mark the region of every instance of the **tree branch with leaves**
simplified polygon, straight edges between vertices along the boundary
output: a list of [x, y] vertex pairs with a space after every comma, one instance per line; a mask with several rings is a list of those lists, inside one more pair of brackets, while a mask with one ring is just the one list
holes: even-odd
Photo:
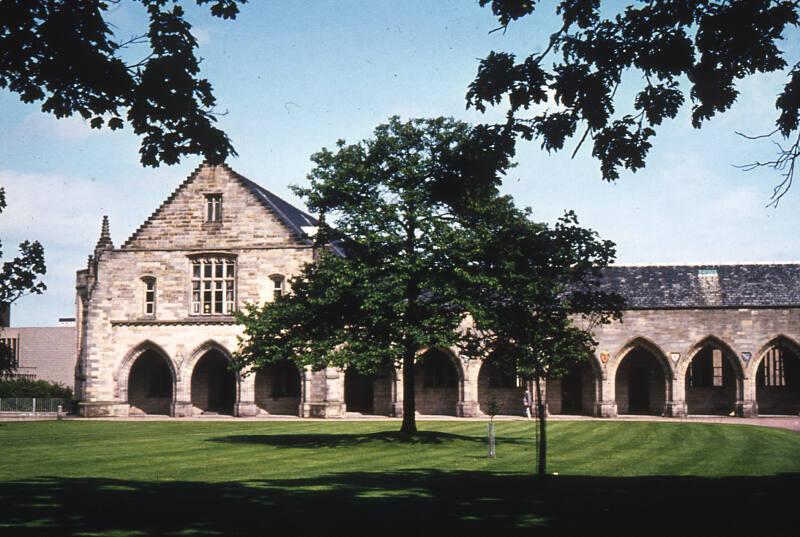
[[[145, 32], [125, 40], [115, 35], [112, 25], [107, 20], [110, 9], [123, 1], [83, 0], [8, 0], [0, 3], [0, 87], [18, 94], [24, 103], [42, 102], [41, 110], [60, 118], [79, 115], [93, 128], [121, 129], [128, 122], [135, 134], [141, 137], [140, 160], [146, 166], [177, 163], [184, 155], [201, 155], [210, 163], [220, 163], [235, 152], [227, 135], [216, 126], [216, 101], [210, 81], [200, 77], [200, 60], [195, 53], [198, 46], [179, 0], [130, 0], [143, 6], [149, 19], [149, 26]], [[246, 0], [194, 0], [199, 5], [207, 5], [213, 17], [235, 19]], [[130, 61], [123, 60], [123, 50], [129, 56], [141, 47], [142, 59]]]
[[[755, 74], [785, 70], [789, 64], [781, 47], [789, 31], [795, 31], [800, 23], [800, 3], [796, 0], [752, 0], [688, 2], [677, 0], [631, 2], [617, 10], [597, 0], [564, 0], [557, 3], [556, 12], [561, 18], [560, 28], [551, 35], [544, 52], [535, 52], [520, 60], [513, 53], [493, 52], [480, 62], [478, 73], [467, 92], [467, 105], [480, 111], [507, 101], [506, 133], [510, 138], [537, 139], [547, 151], [562, 151], [569, 140], [578, 137], [573, 156], [588, 137], [592, 142], [592, 156], [599, 160], [603, 180], [618, 180], [621, 168], [636, 171], [643, 168], [659, 126], [667, 119], [674, 119], [687, 99], [692, 102], [691, 126], [699, 128], [708, 120], [732, 107], [739, 95], [736, 83]], [[797, 138], [800, 107], [800, 69], [796, 62], [787, 73], [787, 81], [775, 102], [778, 115], [772, 135], [790, 143]], [[537, 0], [478, 0], [481, 6], [489, 5], [504, 31], [514, 22], [524, 18], [544, 19], [536, 13]], [[770, 166], [784, 173], [773, 193], [770, 202], [775, 206], [791, 187], [798, 151], [781, 150], [775, 162], [755, 163], [752, 167]], [[633, 102], [622, 103], [616, 93], [621, 84], [636, 84]], [[628, 72], [638, 73], [639, 77], [624, 77]]]

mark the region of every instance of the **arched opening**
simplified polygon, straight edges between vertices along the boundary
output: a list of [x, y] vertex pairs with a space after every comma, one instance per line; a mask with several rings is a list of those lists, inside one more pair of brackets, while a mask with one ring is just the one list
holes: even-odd
[[592, 415], [596, 397], [596, 378], [591, 365], [588, 362], [571, 367], [559, 378], [548, 379], [547, 384], [546, 396], [548, 405], [548, 411], [553, 414], [580, 415]]
[[520, 378], [487, 359], [482, 365], [478, 374], [478, 403], [480, 412], [487, 415], [492, 414], [492, 407], [494, 402], [495, 414], [506, 415], [526, 415], [523, 403], [524, 385]]
[[173, 375], [164, 357], [154, 350], [147, 350], [138, 356], [131, 367], [128, 379], [128, 402], [130, 406], [130, 414], [135, 415], [153, 414], [162, 415], [169, 415], [173, 398]]
[[419, 358], [415, 368], [415, 391], [416, 411], [422, 414], [443, 415], [455, 416], [457, 412], [458, 396], [458, 373], [450, 355], [438, 349], [430, 349]]
[[657, 356], [652, 352], [641, 346], [637, 346], [627, 353], [618, 367], [615, 382], [616, 401], [619, 414], [642, 414], [659, 415], [663, 414], [666, 401], [666, 384], [664, 370]]
[[355, 412], [365, 414], [374, 414], [375, 402], [374, 376], [363, 374], [352, 366], [345, 371], [344, 386], [344, 395], [346, 407], [348, 412]]
[[361, 414], [390, 415], [392, 411], [394, 371], [391, 364], [385, 363], [376, 374], [365, 374], [353, 367], [346, 368], [344, 380], [344, 397], [347, 411]]
[[758, 368], [756, 378], [756, 395], [759, 414], [797, 415], [800, 411], [800, 355], [797, 349], [784, 342], [780, 341], [773, 345], [764, 353]]
[[192, 373], [191, 384], [191, 401], [193, 406], [204, 414], [220, 414], [233, 415], [236, 396], [236, 374], [228, 368], [229, 362], [225, 355], [217, 349], [210, 349], [197, 362]]
[[738, 376], [730, 361], [735, 359], [719, 345], [707, 344], [698, 351], [692, 358], [686, 370], [685, 385], [687, 412], [693, 414], [727, 415], [735, 411], [737, 392]]
[[257, 371], [255, 378], [255, 401], [257, 406], [266, 413], [274, 415], [290, 415], [295, 416], [299, 415], [301, 399], [301, 374], [295, 363], [289, 360], [282, 360], [268, 365]]

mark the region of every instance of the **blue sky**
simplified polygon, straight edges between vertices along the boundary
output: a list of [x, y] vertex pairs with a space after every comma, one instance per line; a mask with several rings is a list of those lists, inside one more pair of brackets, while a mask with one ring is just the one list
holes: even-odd
[[[303, 184], [311, 166], [309, 155], [341, 138], [354, 142], [369, 136], [374, 127], [396, 113], [404, 118], [446, 115], [473, 122], [499, 119], [502, 109], [483, 115], [465, 109], [464, 95], [481, 59], [492, 49], [523, 53], [541, 50], [556, 21], [543, 6], [540, 15], [515, 23], [505, 32], [488, 33], [498, 25], [489, 12], [470, 0], [265, 2], [253, 0], [236, 21], [219, 21], [198, 8], [188, 10], [203, 59], [203, 74], [213, 83], [222, 116], [219, 123], [232, 138], [240, 157], [228, 161], [234, 169], [293, 202], [300, 203], [287, 189], [289, 184]], [[534, 142], [519, 145], [518, 166], [510, 172], [503, 187], [520, 205], [532, 207], [535, 219], [553, 221], [566, 209], [575, 209], [582, 223], [617, 243], [619, 263], [670, 263], [798, 261], [800, 192], [795, 187], [776, 209], [765, 207], [778, 174], [768, 169], [745, 173], [732, 166], [774, 156], [772, 143], [743, 140], [734, 131], [758, 134], [771, 131], [776, 115], [773, 102], [786, 76], [781, 73], [749, 79], [740, 85], [741, 95], [733, 110], [695, 131], [689, 124], [690, 105], [658, 132], [646, 169], [634, 174], [625, 172], [615, 184], [603, 182], [588, 145], [572, 160], [569, 151], [550, 156]], [[101, 217], [109, 214], [114, 242], [119, 246], [200, 161], [191, 158], [176, 166], [145, 170], [138, 162], [138, 140], [129, 132], [92, 131], [78, 118], [58, 120], [39, 112], [38, 106], [22, 104], [16, 95], [0, 90], [0, 182], [6, 189], [9, 208], [0, 217], [0, 238], [7, 258], [22, 239], [38, 239], [44, 244], [48, 269], [46, 295], [24, 297], [13, 307], [12, 322], [15, 326], [52, 325], [62, 316], [74, 316], [74, 274], [84, 266], [99, 233]], [[141, 8], [133, 2], [120, 2], [111, 18], [123, 39], [141, 30], [147, 22]], [[798, 32], [785, 42], [789, 59], [800, 56]], [[624, 88], [619, 97], [630, 103], [630, 94]]]

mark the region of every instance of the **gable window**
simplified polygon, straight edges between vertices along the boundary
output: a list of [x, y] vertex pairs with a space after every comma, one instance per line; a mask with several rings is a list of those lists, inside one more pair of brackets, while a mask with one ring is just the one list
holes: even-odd
[[277, 274], [269, 277], [272, 283], [272, 298], [274, 301], [285, 294], [285, 276]]
[[151, 277], [146, 277], [142, 279], [144, 290], [144, 300], [143, 311], [145, 316], [155, 316], [156, 306], [156, 279]]
[[206, 194], [205, 198], [206, 200], [206, 222], [222, 222], [222, 194]]
[[231, 315], [235, 309], [235, 260], [230, 258], [199, 258], [192, 260], [192, 314], [209, 315]]

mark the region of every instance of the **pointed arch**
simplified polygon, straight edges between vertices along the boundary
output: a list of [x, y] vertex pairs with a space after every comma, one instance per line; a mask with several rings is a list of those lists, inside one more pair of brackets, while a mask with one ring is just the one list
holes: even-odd
[[608, 365], [608, 378], [614, 379], [620, 364], [630, 352], [637, 348], [641, 348], [651, 353], [657, 358], [663, 369], [666, 376], [671, 379], [675, 377], [675, 371], [667, 355], [661, 348], [661, 347], [651, 340], [643, 336], [635, 336], [627, 341], [615, 355]]
[[747, 366], [747, 369], [751, 372], [750, 376], [754, 376], [767, 353], [774, 347], [783, 346], [787, 347], [798, 356], [800, 356], [800, 343], [796, 340], [784, 334], [777, 334], [762, 346]]
[[[417, 362], [415, 366], [415, 387], [417, 407], [422, 414], [433, 414], [458, 415], [460, 406], [464, 401], [466, 372], [463, 365], [457, 355], [452, 349], [443, 347], [429, 347], [417, 353]], [[432, 362], [426, 362], [425, 357], [430, 356], [441, 364], [442, 358], [452, 367], [456, 378], [448, 377], [447, 369], [439, 369], [432, 365]]]
[[672, 400], [673, 381], [676, 375], [672, 365], [663, 350], [648, 338], [638, 336], [629, 340], [615, 356], [609, 367], [608, 379], [613, 379], [616, 404], [621, 414], [636, 413], [663, 415], [668, 412], [667, 403]]
[[744, 368], [735, 351], [728, 343], [713, 334], [709, 334], [702, 338], [692, 345], [679, 362], [676, 370], [677, 378], [680, 379], [685, 377], [689, 365], [699, 352], [709, 346], [719, 348], [727, 358], [735, 373], [737, 379], [740, 380], [744, 377]]
[[[209, 339], [196, 347], [191, 353], [189, 359], [184, 362], [182, 369], [186, 375], [189, 380], [197, 363], [208, 351], [215, 350], [219, 352], [230, 362], [232, 361], [232, 355], [224, 345], [213, 339]], [[235, 371], [237, 382], [240, 377], [240, 372]]]
[[499, 405], [499, 413], [503, 415], [525, 415], [525, 408], [522, 402], [525, 389], [525, 382], [520, 383], [520, 377], [516, 375], [511, 376], [501, 370], [492, 371], [493, 364], [487, 359], [481, 359], [478, 363], [478, 369], [475, 378], [477, 385], [477, 397], [478, 411], [483, 414], [488, 414], [490, 404], [492, 400]]
[[120, 401], [128, 402], [128, 386], [131, 368], [138, 358], [146, 352], [151, 351], [163, 358], [170, 372], [172, 381], [173, 394], [176, 393], [176, 389], [177, 383], [180, 379], [180, 374], [173, 361], [168, 354], [160, 345], [149, 339], [145, 339], [133, 347], [126, 353], [113, 375], [115, 382], [115, 394]]
[[185, 375], [187, 380], [186, 386], [189, 391], [188, 398], [194, 408], [193, 412], [226, 414], [231, 415], [236, 414], [237, 405], [240, 401], [242, 385], [240, 372], [230, 370], [229, 366], [232, 360], [232, 356], [225, 346], [213, 339], [209, 339], [197, 347], [191, 354], [189, 359], [186, 363]]
[[446, 355], [452, 363], [456, 371], [458, 382], [463, 384], [466, 377], [465, 365], [452, 348], [444, 347], [426, 347], [417, 353], [416, 359], [419, 360], [430, 351], [437, 351]]
[[800, 345], [792, 338], [782, 334], [774, 337], [759, 350], [750, 368], [750, 381], [754, 390], [757, 411], [761, 414], [790, 415], [796, 416], [800, 410]]
[[[735, 414], [742, 404], [744, 389], [744, 369], [733, 348], [727, 342], [710, 333], [694, 343], [679, 361], [676, 368], [676, 381], [684, 387], [687, 414], [722, 415]], [[723, 358], [718, 362], [717, 351]]]

